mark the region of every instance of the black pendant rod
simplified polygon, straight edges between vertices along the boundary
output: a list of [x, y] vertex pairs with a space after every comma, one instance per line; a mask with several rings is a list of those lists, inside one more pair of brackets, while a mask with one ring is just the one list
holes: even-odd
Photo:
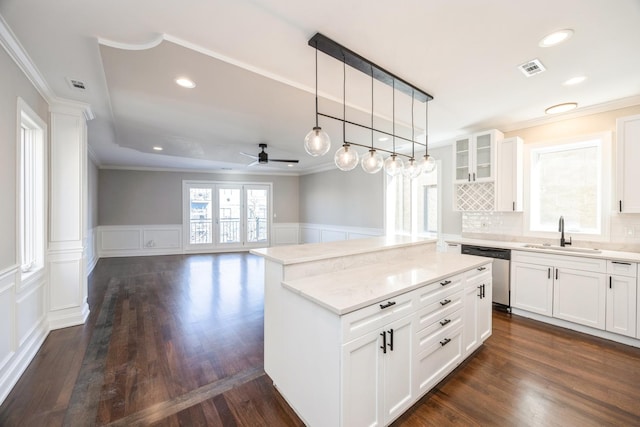
[[415, 98], [422, 102], [432, 101], [433, 97], [424, 91], [393, 74], [358, 54], [325, 36], [320, 33], [316, 33], [308, 42], [309, 45], [336, 59], [345, 63], [365, 74], [371, 73], [374, 78], [392, 87], [395, 81], [395, 88], [408, 95], [415, 94]]

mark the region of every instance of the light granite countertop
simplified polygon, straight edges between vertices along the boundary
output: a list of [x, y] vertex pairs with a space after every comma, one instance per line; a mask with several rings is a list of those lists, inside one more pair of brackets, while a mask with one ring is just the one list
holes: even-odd
[[[529, 243], [521, 242], [516, 242], [460, 238], [449, 238], [444, 241], [450, 243], [454, 243], [507, 249], [551, 254], [569, 256], [594, 258], [630, 262], [640, 263], [640, 253], [634, 252], [628, 252], [608, 250], [599, 250], [599, 252], [584, 250], [586, 251], [574, 251], [572, 246], [568, 246], [566, 250], [559, 248], [550, 247], [536, 248], [526, 247]], [[582, 248], [576, 247], [580, 250]]]
[[369, 253], [389, 249], [398, 248], [431, 243], [436, 243], [437, 239], [429, 239], [405, 236], [383, 236], [377, 237], [321, 243], [314, 243], [297, 245], [277, 246], [268, 248], [252, 249], [251, 253], [265, 258], [283, 265], [288, 265], [354, 255]]
[[393, 263], [383, 263], [339, 271], [282, 282], [283, 286], [291, 291], [296, 293], [339, 315], [343, 315], [370, 305], [418, 288], [490, 262], [487, 258], [475, 256], [436, 252], [430, 252], [422, 258]]

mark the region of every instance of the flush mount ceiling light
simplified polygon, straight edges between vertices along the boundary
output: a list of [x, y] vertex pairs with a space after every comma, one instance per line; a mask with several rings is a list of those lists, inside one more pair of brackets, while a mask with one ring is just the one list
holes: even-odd
[[567, 80], [562, 84], [566, 86], [571, 86], [579, 84], [585, 81], [588, 78], [585, 76], [577, 76]]
[[159, 146], [153, 146], [153, 150], [158, 151], [163, 151], [163, 147]]
[[554, 46], [563, 42], [569, 39], [573, 34], [573, 30], [569, 29], [563, 29], [565, 30], [560, 30], [552, 33], [544, 37], [539, 43], [539, 47], [549, 47]]
[[188, 78], [184, 77], [180, 77], [175, 80], [176, 84], [177, 84], [182, 87], [191, 89], [196, 87], [196, 86], [195, 82]]
[[573, 102], [569, 103], [566, 103], [560, 104], [547, 108], [545, 111], [546, 114], [557, 114], [566, 112], [574, 109], [577, 107], [577, 103]]
[[[413, 159], [411, 171], [416, 171], [418, 164], [414, 157], [395, 152], [395, 140], [400, 139], [411, 143], [414, 149], [415, 144], [426, 145], [395, 134], [395, 108], [393, 122], [394, 128], [393, 133], [374, 128], [373, 117], [373, 78], [392, 87], [395, 101], [395, 91], [397, 90], [412, 97], [412, 103], [416, 100], [425, 104], [433, 99], [431, 95], [403, 80], [363, 57], [317, 32], [307, 43], [316, 50], [316, 125], [305, 139], [305, 149], [307, 149], [308, 140], [316, 135], [316, 131], [321, 131], [318, 121], [319, 116], [342, 122], [343, 128], [343, 145], [335, 154], [334, 159], [337, 166], [342, 170], [351, 170], [358, 164], [358, 153], [354, 150], [353, 146], [363, 147], [369, 149], [362, 162], [363, 169], [369, 173], [376, 173], [381, 169], [383, 164], [387, 173], [391, 175], [404, 170], [399, 155]], [[343, 62], [343, 76], [347, 65], [372, 77], [372, 97], [371, 126], [361, 124], [346, 120], [346, 102], [345, 98], [346, 84], [343, 79], [343, 114], [342, 118], [323, 113], [318, 110], [318, 84], [317, 54], [318, 50], [338, 60]], [[371, 144], [366, 144], [346, 140], [346, 124], [369, 130], [371, 131]], [[385, 135], [377, 140], [382, 142], [389, 138], [393, 138], [394, 147], [392, 151], [374, 146], [374, 132]], [[317, 156], [322, 155], [324, 150], [306, 150], [310, 155]], [[383, 163], [380, 152], [387, 152], [392, 155]], [[409, 175], [420, 175], [413, 173]]]

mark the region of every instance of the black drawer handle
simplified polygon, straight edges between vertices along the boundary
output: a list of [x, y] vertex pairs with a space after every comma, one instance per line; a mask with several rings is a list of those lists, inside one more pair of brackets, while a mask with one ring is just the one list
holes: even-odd
[[444, 320], [440, 322], [438, 322], [442, 325], [440, 326], [444, 326], [450, 323], [451, 321], [451, 319], [446, 319]]
[[453, 282], [450, 281], [452, 280], [447, 280], [443, 282], [440, 282], [441, 286], [445, 286]]
[[446, 345], [450, 342], [451, 342], [451, 339], [449, 338], [444, 339], [446, 340], [440, 341], [441, 346], [445, 346]]
[[626, 262], [614, 261], [610, 261], [614, 264], [617, 264], [622, 265], [631, 266], [631, 263]]
[[476, 269], [479, 271], [483, 271], [487, 269], [484, 267], [480, 267]]
[[446, 299], [446, 300], [440, 302], [441, 306], [444, 306], [452, 302], [450, 299]]
[[385, 304], [380, 304], [380, 309], [385, 309], [392, 306], [396, 304], [396, 302], [394, 301], [390, 301]]

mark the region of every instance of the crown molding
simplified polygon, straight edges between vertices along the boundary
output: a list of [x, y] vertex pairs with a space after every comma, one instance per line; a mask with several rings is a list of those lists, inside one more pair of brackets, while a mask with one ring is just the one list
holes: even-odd
[[67, 100], [58, 97], [52, 90], [42, 74], [19, 41], [18, 39], [2, 16], [0, 14], [0, 43], [5, 50], [33, 85], [38, 92], [50, 106], [57, 105], [61, 105], [72, 106], [77, 109], [81, 109], [87, 121], [94, 119], [95, 116], [91, 109], [89, 104]]
[[188, 173], [200, 173], [226, 175], [246, 175], [269, 176], [293, 176], [293, 177], [301, 175], [300, 171], [284, 172], [274, 172], [239, 170], [226, 170], [220, 169], [216, 170], [208, 169], [196, 169], [174, 168], [150, 167], [124, 166], [114, 165], [110, 165], [98, 165], [100, 170], [114, 170], [131, 171], [154, 172], [165, 172]]

